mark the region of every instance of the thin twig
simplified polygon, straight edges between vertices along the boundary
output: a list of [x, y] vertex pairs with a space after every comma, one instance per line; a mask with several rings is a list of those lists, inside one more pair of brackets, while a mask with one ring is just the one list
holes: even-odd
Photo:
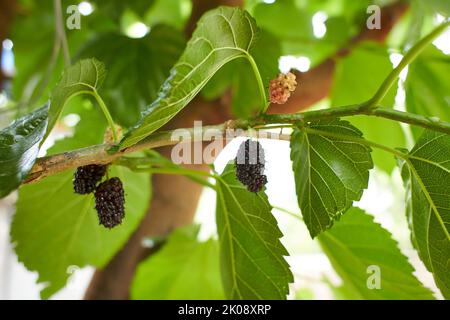
[[374, 116], [405, 123], [448, 134], [450, 134], [450, 123], [441, 120], [435, 117], [428, 117], [416, 114], [390, 109], [378, 107], [377, 108], [367, 109], [367, 103], [362, 103], [364, 104], [318, 110], [310, 111], [301, 113], [287, 114], [280, 114], [266, 115], [254, 120], [254, 124], [275, 123], [283, 124], [290, 123], [301, 123], [328, 118], [346, 117], [350, 116], [359, 115]]
[[[115, 153], [110, 152], [112, 145], [108, 144], [95, 145], [90, 147], [40, 158], [36, 162], [26, 180], [25, 183], [36, 182], [48, 176], [56, 174], [71, 168], [92, 164], [106, 164], [110, 163], [124, 155], [143, 150], [152, 149], [159, 147], [192, 142], [197, 138], [199, 128], [187, 128], [155, 133], [133, 146]], [[214, 129], [216, 134], [214, 138], [227, 139], [232, 138], [227, 131], [229, 128], [230, 120], [226, 124], [203, 127], [203, 132]], [[264, 132], [264, 138], [282, 140], [289, 140], [291, 135], [281, 135], [270, 132]], [[247, 136], [253, 132], [242, 130], [237, 133], [242, 136]], [[202, 133], [201, 137], [203, 141], [211, 141], [211, 137], [206, 137]], [[179, 136], [180, 130], [185, 130], [183, 136]], [[232, 123], [238, 123], [241, 122], [237, 120]]]
[[[403, 122], [450, 134], [450, 123], [414, 114], [392, 110], [379, 108], [367, 110], [365, 104], [342, 107], [312, 111], [302, 113], [271, 115], [266, 115], [250, 121], [238, 120], [230, 120], [221, 125], [207, 126], [200, 128], [188, 128], [154, 133], [133, 146], [118, 152], [111, 152], [112, 145], [104, 144], [46, 157], [38, 159], [27, 178], [25, 183], [37, 181], [47, 176], [61, 172], [67, 169], [90, 164], [107, 164], [124, 155], [138, 151], [177, 144], [181, 142], [192, 142], [194, 138], [201, 136], [202, 141], [211, 141], [211, 137], [205, 137], [204, 132], [215, 132], [215, 138], [229, 139], [236, 136], [230, 136], [228, 129], [243, 129], [232, 134], [247, 136], [254, 134], [253, 126], [278, 123], [289, 123], [294, 124], [300, 122], [305, 123], [309, 121], [316, 120], [349, 116], [361, 114], [371, 116], [376, 116]], [[290, 140], [290, 135], [280, 134], [259, 130], [267, 139]], [[372, 143], [373, 148], [382, 145]], [[198, 130], [202, 130], [199, 135]]]
[[63, 16], [62, 11], [61, 0], [54, 0], [54, 4], [56, 29], [58, 35], [61, 42], [61, 46], [62, 46], [65, 65], [67, 67], [71, 65], [71, 61], [69, 49], [65, 31]]
[[431, 32], [426, 36], [414, 45], [405, 55], [396, 68], [395, 67], [389, 75], [388, 75], [370, 101], [368, 108], [375, 108], [381, 101], [385, 96], [389, 90], [396, 81], [402, 70], [414, 60], [427, 46], [450, 26], [450, 21], [446, 21], [437, 27]]

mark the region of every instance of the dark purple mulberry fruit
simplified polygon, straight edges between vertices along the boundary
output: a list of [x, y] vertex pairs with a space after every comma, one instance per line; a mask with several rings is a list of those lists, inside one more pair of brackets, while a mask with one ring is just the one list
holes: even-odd
[[125, 212], [124, 208], [125, 200], [123, 185], [120, 179], [115, 177], [101, 183], [96, 189], [95, 194], [95, 207], [97, 211], [100, 224], [110, 229], [120, 224], [124, 218]]
[[263, 148], [259, 142], [248, 139], [240, 145], [235, 161], [236, 169], [236, 176], [239, 181], [247, 187], [248, 191], [255, 193], [261, 191], [267, 182], [267, 178], [264, 174], [265, 160], [264, 152]]
[[105, 174], [107, 169], [107, 165], [100, 165], [92, 164], [94, 165], [89, 165], [78, 167], [74, 175], [73, 184], [74, 189], [75, 193], [82, 194], [86, 194], [90, 193], [94, 191], [97, 184], [102, 178]]

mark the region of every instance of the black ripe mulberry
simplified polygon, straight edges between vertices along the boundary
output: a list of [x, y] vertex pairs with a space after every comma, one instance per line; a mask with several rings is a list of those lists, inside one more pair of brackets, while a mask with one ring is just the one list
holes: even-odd
[[89, 165], [78, 167], [75, 173], [73, 181], [73, 185], [75, 193], [82, 194], [86, 194], [90, 193], [94, 191], [97, 184], [102, 178], [105, 174], [107, 169], [107, 165], [100, 165], [92, 164], [94, 165]]
[[99, 223], [105, 227], [110, 229], [120, 224], [125, 214], [124, 206], [125, 202], [124, 189], [121, 180], [117, 176], [101, 183], [96, 189], [95, 194], [95, 207], [98, 213]]
[[265, 161], [265, 157], [263, 148], [259, 142], [248, 139], [240, 145], [235, 161], [236, 169], [236, 175], [238, 180], [247, 187], [248, 191], [255, 193], [261, 191], [267, 182], [267, 178], [264, 174]]

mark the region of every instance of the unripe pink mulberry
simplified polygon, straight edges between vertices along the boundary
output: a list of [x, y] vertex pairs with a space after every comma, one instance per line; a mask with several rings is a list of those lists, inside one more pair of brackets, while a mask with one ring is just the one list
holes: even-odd
[[295, 74], [290, 72], [286, 74], [281, 74], [276, 78], [271, 80], [269, 86], [269, 97], [271, 103], [282, 104], [286, 103], [290, 96], [292, 92], [296, 89], [297, 83]]

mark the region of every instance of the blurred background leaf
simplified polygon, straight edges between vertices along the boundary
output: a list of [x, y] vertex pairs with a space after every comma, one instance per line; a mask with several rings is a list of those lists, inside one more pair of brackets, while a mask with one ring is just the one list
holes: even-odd
[[[410, 112], [427, 116], [445, 121], [450, 121], [450, 57], [445, 54], [433, 46], [429, 46], [409, 67], [405, 84], [406, 96], [406, 109]], [[414, 137], [418, 138], [424, 129], [412, 127]]]
[[184, 47], [184, 37], [179, 31], [167, 26], [159, 25], [152, 29], [150, 33], [142, 38], [134, 39], [118, 33], [103, 33], [94, 37], [82, 47], [78, 54], [79, 58], [95, 57], [105, 64], [108, 75], [101, 89], [100, 93], [116, 121], [124, 126], [130, 126], [138, 121], [142, 109], [157, 98], [157, 93], [160, 87], [169, 74], [170, 69], [176, 62]]
[[[338, 60], [333, 81], [334, 82], [331, 97], [331, 105], [335, 107], [359, 103], [367, 100], [371, 98], [381, 83], [393, 68], [389, 58], [387, 48], [374, 43], [363, 43], [352, 50], [350, 54]], [[392, 147], [403, 147], [405, 144], [405, 139], [400, 124], [392, 121], [372, 117], [360, 116], [352, 117], [349, 121], [362, 131], [366, 139], [380, 142]], [[383, 151], [377, 150], [373, 150], [372, 155], [375, 165], [389, 173], [395, 168], [396, 164], [393, 156]], [[393, 108], [397, 89], [397, 85], [394, 85], [380, 104], [384, 107]]]
[[196, 299], [201, 300], [205, 299], [209, 300], [224, 299], [224, 294], [222, 286], [219, 263], [219, 248], [217, 240], [211, 239], [201, 243], [197, 239], [199, 226], [191, 225], [177, 230], [172, 233], [159, 251], [140, 263], [133, 281], [131, 292], [132, 299], [164, 299], [187, 300]]
[[[434, 298], [430, 290], [424, 287], [413, 274], [414, 269], [398, 248], [397, 244], [392, 238], [391, 234], [380, 225], [374, 221], [372, 216], [357, 208], [351, 208], [329, 231], [319, 235], [318, 240], [333, 266], [343, 281], [344, 285], [334, 289], [343, 298], [374, 299], [408, 299], [417, 300]], [[380, 287], [374, 290], [368, 286], [372, 273], [368, 272], [370, 266], [378, 267], [380, 271], [379, 276]]]

